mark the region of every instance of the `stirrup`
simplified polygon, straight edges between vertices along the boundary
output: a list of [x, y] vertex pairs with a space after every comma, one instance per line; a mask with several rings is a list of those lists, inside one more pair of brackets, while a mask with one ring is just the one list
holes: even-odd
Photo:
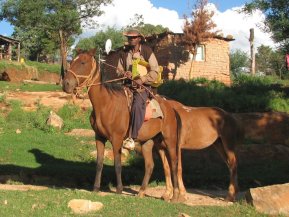
[[127, 138], [127, 139], [123, 141], [123, 148], [130, 150], [134, 150], [135, 148], [135, 143], [133, 139], [131, 138]]

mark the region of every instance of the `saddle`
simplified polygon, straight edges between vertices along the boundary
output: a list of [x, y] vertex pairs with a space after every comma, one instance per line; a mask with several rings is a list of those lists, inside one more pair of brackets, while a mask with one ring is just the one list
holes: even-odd
[[[146, 104], [146, 108], [144, 121], [147, 121], [153, 118], [163, 118], [163, 113], [157, 100], [153, 98], [148, 100], [147, 100]], [[130, 112], [131, 110], [131, 109], [133, 98], [133, 93], [131, 89], [127, 87], [124, 87], [124, 90], [127, 100], [128, 107]]]

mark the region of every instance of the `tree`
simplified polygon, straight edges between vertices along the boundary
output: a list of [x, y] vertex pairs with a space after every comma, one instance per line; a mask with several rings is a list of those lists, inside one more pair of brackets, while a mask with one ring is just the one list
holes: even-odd
[[267, 75], [273, 75], [274, 73], [272, 66], [272, 58], [274, 54], [274, 53], [271, 47], [262, 45], [261, 46], [257, 48], [256, 61], [256, 63], [257, 71], [262, 72], [263, 72]]
[[115, 49], [120, 47], [124, 45], [124, 40], [122, 32], [122, 30], [118, 30], [114, 27], [108, 27], [108, 28], [99, 32], [97, 32], [95, 36], [89, 38], [85, 38], [79, 41], [76, 47], [82, 50], [89, 50], [93, 48], [98, 48], [97, 51], [97, 52], [100, 50], [104, 51], [105, 45], [105, 43], [107, 39], [111, 39], [112, 41], [112, 49]]
[[81, 33], [81, 24], [83, 20], [87, 25], [94, 24], [92, 18], [95, 16], [99, 16], [103, 13], [100, 9], [100, 5], [111, 3], [111, 0], [48, 0], [38, 0], [36, 4], [34, 0], [2, 0], [1, 7], [0, 19], [5, 19], [18, 28], [25, 30], [27, 28], [37, 31], [45, 30], [51, 40], [60, 45], [60, 51], [62, 59], [62, 64], [65, 70], [67, 66], [66, 60], [68, 48], [71, 44], [73, 36], [77, 35]]
[[275, 42], [280, 43], [281, 47], [283, 51], [289, 53], [289, 36], [288, 38], [289, 32], [289, 10], [288, 1], [286, 0], [253, 0], [249, 3], [246, 3], [243, 12], [247, 13], [251, 13], [255, 10], [258, 9], [262, 11], [265, 15], [265, 21], [264, 23], [266, 28], [265, 31], [272, 32], [273, 34], [272, 38]]
[[241, 49], [236, 49], [235, 51], [230, 53], [230, 70], [235, 76], [240, 73], [244, 72], [249, 71], [249, 59], [246, 53], [240, 50]]
[[257, 48], [256, 60], [257, 66], [257, 70], [261, 72], [263, 72], [267, 75], [277, 75], [281, 78], [286, 75], [286, 70], [284, 60], [284, 56], [282, 52], [278, 50], [274, 51], [273, 49], [268, 46], [261, 45], [261, 46]]
[[195, 7], [194, 11], [193, 9], [191, 16], [192, 16], [191, 22], [186, 16], [185, 18], [185, 22], [183, 30], [184, 31], [184, 35], [183, 42], [187, 48], [188, 48], [189, 52], [193, 54], [193, 58], [191, 62], [191, 64], [189, 76], [191, 79], [191, 74], [192, 70], [193, 62], [196, 59], [197, 49], [200, 44], [217, 35], [218, 31], [213, 31], [213, 30], [216, 26], [216, 25], [212, 20], [214, 13], [213, 11], [209, 11], [206, 7], [208, 3], [208, 0], [197, 0]]
[[131, 19], [129, 24], [127, 26], [123, 28], [123, 31], [125, 31], [132, 28], [135, 29], [139, 30], [144, 36], [154, 35], [155, 34], [159, 34], [169, 30], [168, 28], [164, 27], [161, 25], [155, 25], [157, 26], [150, 24], [144, 23], [144, 20], [143, 15], [135, 14], [133, 19]]

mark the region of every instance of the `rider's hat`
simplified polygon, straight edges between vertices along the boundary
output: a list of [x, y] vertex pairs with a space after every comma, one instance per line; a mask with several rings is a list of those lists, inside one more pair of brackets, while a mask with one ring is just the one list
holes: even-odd
[[122, 34], [127, 37], [141, 37], [142, 41], [146, 40], [145, 39], [144, 35], [140, 33], [140, 31], [136, 29], [130, 29]]

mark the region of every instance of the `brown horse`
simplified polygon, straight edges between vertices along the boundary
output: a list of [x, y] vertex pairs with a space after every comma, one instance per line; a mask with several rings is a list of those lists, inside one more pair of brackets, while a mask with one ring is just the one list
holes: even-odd
[[[96, 174], [94, 186], [94, 191], [99, 191], [103, 166], [105, 142], [107, 139], [112, 143], [114, 156], [114, 162], [117, 181], [117, 193], [121, 193], [123, 189], [121, 174], [121, 153], [122, 143], [124, 139], [128, 134], [129, 126], [129, 119], [130, 115], [125, 94], [123, 88], [117, 88], [108, 85], [108, 78], [110, 73], [104, 70], [100, 70], [100, 66], [96, 61], [94, 57], [95, 50], [78, 54], [76, 58], [71, 63], [70, 69], [66, 73], [63, 79], [63, 90], [68, 93], [72, 93], [77, 87], [89, 86], [88, 93], [93, 109], [90, 118], [91, 125], [95, 132], [96, 136], [97, 161], [96, 170]], [[139, 132], [138, 140], [142, 143], [148, 141], [147, 143], [142, 145], [142, 150], [144, 154], [145, 162], [145, 174], [139, 194], [139, 196], [143, 196], [154, 166], [153, 161], [146, 153], [151, 153], [154, 141], [161, 139], [165, 145], [167, 156], [170, 160], [170, 164], [173, 180], [173, 196], [172, 200], [178, 201], [177, 161], [177, 122], [175, 112], [165, 99], [157, 98], [164, 115], [164, 119], [152, 119], [144, 123]], [[108, 56], [106, 66], [110, 64], [115, 65], [116, 60], [121, 57], [118, 53]]]
[[[232, 115], [219, 108], [205, 107], [187, 107], [178, 102], [172, 100], [168, 100], [170, 104], [177, 112], [179, 116], [181, 124], [180, 123], [178, 153], [178, 182], [180, 194], [178, 198], [185, 199], [186, 190], [183, 183], [182, 176], [182, 170], [181, 149], [189, 149], [196, 150], [203, 149], [209, 146], [213, 145], [226, 163], [229, 169], [230, 175], [230, 182], [227, 195], [226, 200], [230, 201], [234, 201], [238, 191], [237, 172], [237, 161], [235, 151], [235, 146], [241, 143], [243, 136], [243, 128]], [[162, 155], [161, 153], [166, 179], [167, 194], [172, 194], [172, 186], [168, 162], [163, 152]]]

